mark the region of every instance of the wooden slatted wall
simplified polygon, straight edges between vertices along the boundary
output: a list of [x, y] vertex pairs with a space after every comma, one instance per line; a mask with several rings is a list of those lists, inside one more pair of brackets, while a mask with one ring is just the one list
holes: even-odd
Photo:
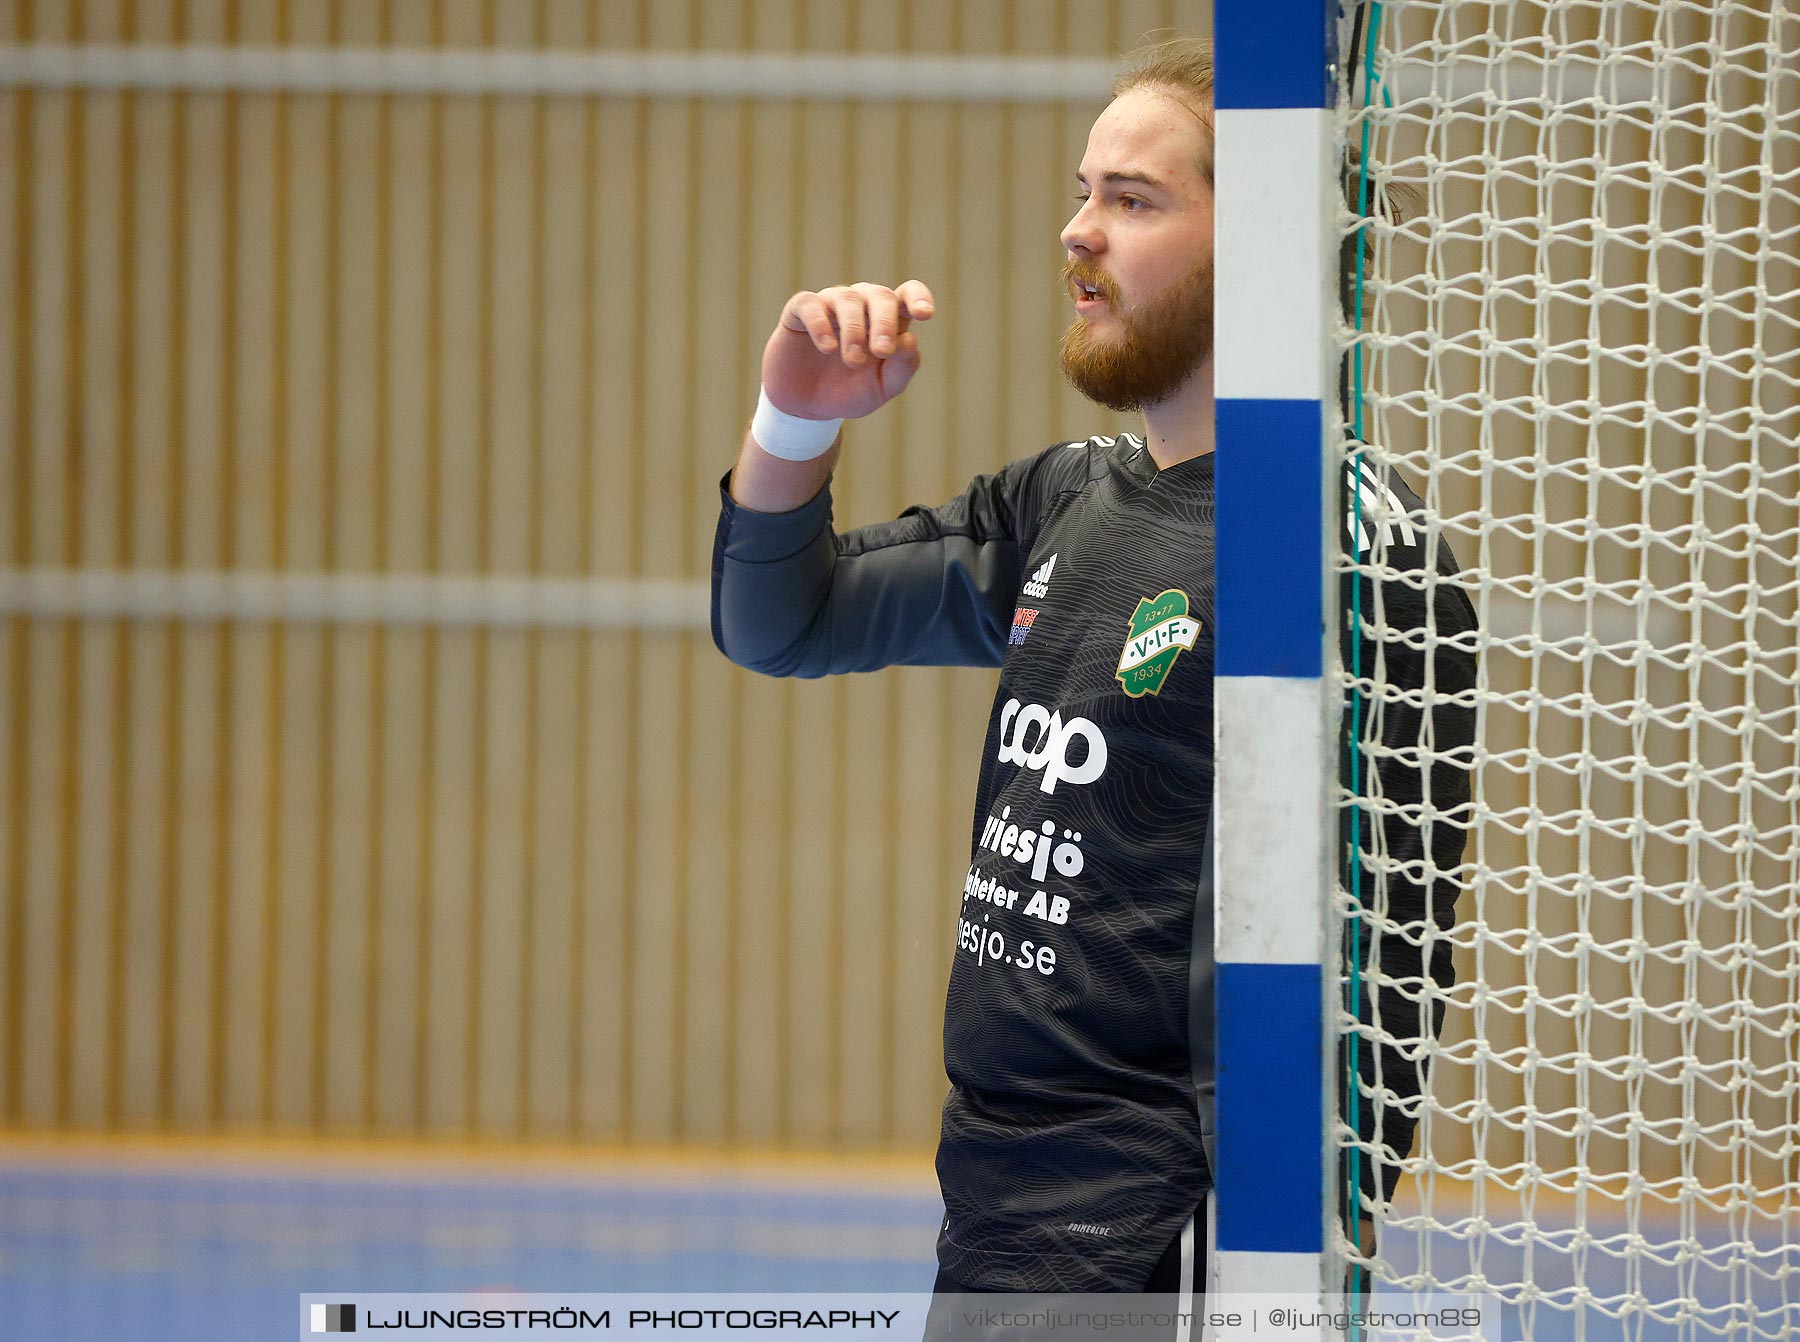
[[[861, 1146], [931, 1141], [942, 1095], [941, 1005], [991, 673], [915, 670], [810, 685], [764, 681], [726, 665], [703, 630], [11, 617], [0, 626], [0, 1125], [36, 1129], [340, 1134]], [[0, 91], [0, 562], [12, 568], [706, 579], [721, 474], [753, 405], [759, 349], [789, 291], [857, 278], [926, 278], [942, 300], [920, 378], [896, 407], [853, 429], [836, 490], [841, 526], [950, 496], [974, 473], [1062, 438], [1125, 427], [1074, 396], [1055, 373], [1060, 229], [1095, 103], [1063, 106], [824, 101], [29, 89]], [[1205, 32], [1207, 0], [65, 0], [5, 0], [0, 43], [42, 42], [1071, 55], [1106, 59], [1154, 29]]]

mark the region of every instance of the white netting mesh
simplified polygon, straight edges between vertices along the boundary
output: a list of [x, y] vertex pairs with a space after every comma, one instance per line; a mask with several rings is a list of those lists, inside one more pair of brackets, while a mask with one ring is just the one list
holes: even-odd
[[[1346, 878], [1338, 908], [1368, 944], [1406, 934], [1387, 898], [1408, 881], [1442, 874], [1459, 886], [1452, 989], [1397, 985], [1395, 998], [1447, 1004], [1442, 1038], [1414, 1051], [1433, 1068], [1406, 1173], [1369, 1266], [1376, 1283], [1498, 1290], [1529, 1337], [1777, 1337], [1800, 1327], [1800, 548], [1800, 16], [1782, 0], [1559, 0], [1496, 4], [1409, 0], [1364, 8], [1362, 42], [1374, 41], [1376, 81], [1345, 68], [1339, 130], [1353, 149], [1367, 140], [1371, 195], [1399, 182], [1418, 189], [1412, 218], [1377, 217], [1360, 334], [1347, 319], [1337, 333], [1345, 354], [1360, 351], [1362, 397], [1345, 396], [1370, 471], [1396, 470], [1427, 502], [1423, 518], [1455, 551], [1481, 627], [1469, 839], [1454, 872], [1401, 861], [1378, 839]], [[1391, 614], [1379, 587], [1362, 617], [1380, 654], [1361, 671], [1363, 709], [1375, 722], [1438, 691], [1403, 688], [1388, 672], [1397, 650], [1430, 642]], [[1379, 764], [1418, 740], [1363, 745], [1361, 796], [1340, 792], [1368, 830], [1405, 803], [1385, 795]], [[1423, 574], [1395, 572], [1391, 529], [1368, 525], [1366, 552], [1339, 554], [1340, 572], [1420, 586]], [[1335, 1026], [1364, 1050], [1417, 1035], [1417, 1007], [1360, 1029], [1346, 1009]], [[1339, 1147], [1373, 1153], [1348, 1122], [1338, 1125]], [[1399, 1051], [1383, 1054], [1384, 1089], [1405, 1066]]]

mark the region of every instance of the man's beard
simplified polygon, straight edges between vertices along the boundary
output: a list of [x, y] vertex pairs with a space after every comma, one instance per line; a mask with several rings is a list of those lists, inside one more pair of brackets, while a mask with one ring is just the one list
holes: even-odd
[[[1210, 354], [1213, 346], [1213, 264], [1210, 256], [1164, 294], [1132, 311], [1120, 309], [1116, 292], [1103, 290], [1109, 302], [1105, 311], [1121, 329], [1100, 335], [1086, 314], [1078, 314], [1062, 334], [1060, 353], [1061, 369], [1072, 385], [1088, 399], [1116, 412], [1130, 412], [1161, 403], [1175, 393]], [[1065, 292], [1077, 269], [1073, 265], [1064, 265]]]

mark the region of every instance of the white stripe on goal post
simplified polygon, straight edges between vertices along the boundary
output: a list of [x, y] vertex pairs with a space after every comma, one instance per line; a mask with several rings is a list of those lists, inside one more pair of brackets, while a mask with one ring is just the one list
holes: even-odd
[[1333, 375], [1328, 316], [1335, 289], [1330, 72], [1336, 7], [1325, 0], [1219, 0], [1215, 11], [1217, 328], [1216, 729], [1215, 865], [1217, 1209], [1211, 1258], [1214, 1290], [1317, 1293], [1322, 1289], [1326, 1219], [1326, 927], [1332, 854], [1329, 783], [1333, 716], [1327, 694], [1327, 394]]

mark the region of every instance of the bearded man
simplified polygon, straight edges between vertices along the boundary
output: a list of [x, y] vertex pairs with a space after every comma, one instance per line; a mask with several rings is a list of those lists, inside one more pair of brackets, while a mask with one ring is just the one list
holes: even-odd
[[[1214, 448], [1212, 74], [1210, 46], [1190, 39], [1151, 48], [1119, 79], [1078, 166], [1079, 207], [1063, 231], [1063, 281], [1075, 313], [1061, 343], [1062, 370], [1075, 387], [1108, 410], [1142, 413], [1144, 431], [1058, 444], [972, 481], [960, 498], [841, 534], [833, 532], [828, 481], [839, 455], [841, 421], [868, 415], [902, 392], [921, 366], [917, 324], [931, 319], [936, 303], [925, 283], [855, 284], [792, 295], [762, 355], [763, 400], [723, 489], [713, 571], [713, 638], [734, 662], [773, 675], [817, 676], [904, 664], [998, 665], [1002, 672], [985, 741], [943, 1036], [949, 1081], [937, 1165], [947, 1213], [938, 1238], [938, 1291], [1146, 1291], [1188, 1295], [1202, 1279], [1212, 1118], [1213, 452]], [[1422, 982], [1425, 955], [1417, 940], [1391, 937], [1381, 966], [1395, 982]], [[1419, 1094], [1421, 1066], [1392, 1057], [1381, 1084], [1404, 1099]], [[1445, 768], [1432, 794], [1441, 816], [1466, 797], [1466, 775]], [[1404, 1155], [1414, 1119], [1396, 1110], [1384, 1116], [1379, 1142]], [[1438, 870], [1454, 869], [1461, 833], [1440, 821], [1432, 845]], [[1424, 890], [1424, 906], [1442, 924], [1455, 898]], [[1388, 827], [1385, 857], [1403, 859], [1404, 827]], [[1429, 969], [1441, 983], [1450, 969], [1443, 945]], [[1390, 551], [1389, 566], [1427, 562]]]

